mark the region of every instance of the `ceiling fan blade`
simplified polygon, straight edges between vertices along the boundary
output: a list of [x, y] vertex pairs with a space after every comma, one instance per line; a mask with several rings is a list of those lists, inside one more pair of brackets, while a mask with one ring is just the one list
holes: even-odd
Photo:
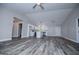
[[40, 4], [39, 6], [43, 9], [45, 8]]
[[32, 7], [34, 8], [38, 5], [36, 4]]

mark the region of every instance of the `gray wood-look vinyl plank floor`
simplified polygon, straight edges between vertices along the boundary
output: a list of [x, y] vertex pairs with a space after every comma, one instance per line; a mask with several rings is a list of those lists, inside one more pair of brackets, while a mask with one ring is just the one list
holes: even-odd
[[5, 42], [1, 42], [0, 49], [0, 55], [79, 55], [79, 51], [75, 50], [77, 49], [75, 48], [71, 45], [69, 44], [72, 42], [69, 42], [62, 38], [56, 37], [47, 37], [43, 39], [29, 38], [30, 39], [27, 38], [14, 40]]

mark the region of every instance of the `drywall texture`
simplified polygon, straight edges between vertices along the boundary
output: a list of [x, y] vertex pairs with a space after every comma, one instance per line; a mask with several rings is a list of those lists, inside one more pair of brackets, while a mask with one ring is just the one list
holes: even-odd
[[47, 36], [61, 36], [61, 27], [59, 26], [51, 26], [53, 27], [48, 27], [47, 34]]
[[77, 36], [77, 32], [78, 34], [77, 29], [78, 29], [77, 26], [77, 20], [79, 16], [79, 8], [75, 8], [77, 9], [74, 9], [67, 19], [68, 20], [65, 20], [61, 27], [61, 32], [63, 37], [69, 38], [71, 40], [75, 42], [79, 42]]
[[[8, 10], [9, 9], [5, 10], [3, 7], [1, 10], [0, 8], [0, 20], [1, 18], [0, 25], [0, 41], [4, 41], [8, 39], [11, 40], [12, 34], [13, 20], [14, 20], [13, 17], [17, 17], [22, 20], [24, 21], [24, 23], [28, 24], [29, 23], [27, 18], [20, 14], [19, 13]], [[23, 30], [22, 28], [23, 32], [22, 30], [22, 36], [28, 35], [25, 33], [28, 31], [23, 31], [27, 29], [27, 26], [26, 28], [24, 24], [23, 26]], [[24, 29], [24, 27], [25, 27], [25, 28]]]

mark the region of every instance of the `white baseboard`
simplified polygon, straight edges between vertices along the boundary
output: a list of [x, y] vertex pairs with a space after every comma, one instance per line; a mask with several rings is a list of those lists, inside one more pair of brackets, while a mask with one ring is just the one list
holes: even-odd
[[78, 41], [71, 39], [67, 37], [62, 37], [74, 42], [79, 43]]
[[1, 42], [12, 40], [12, 38], [8, 38], [4, 39], [0, 39], [0, 43]]

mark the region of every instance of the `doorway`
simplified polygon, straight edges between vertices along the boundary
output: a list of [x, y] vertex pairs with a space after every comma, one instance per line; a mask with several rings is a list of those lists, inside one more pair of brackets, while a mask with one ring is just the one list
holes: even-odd
[[36, 39], [37, 35], [36, 30], [34, 33], [34, 36]]
[[12, 18], [14, 19], [13, 22], [12, 35], [12, 39], [15, 39], [23, 37], [22, 36], [22, 29], [23, 21], [16, 17]]
[[22, 34], [22, 23], [20, 23], [18, 27], [19, 27], [18, 30], [18, 38], [21, 38]]

